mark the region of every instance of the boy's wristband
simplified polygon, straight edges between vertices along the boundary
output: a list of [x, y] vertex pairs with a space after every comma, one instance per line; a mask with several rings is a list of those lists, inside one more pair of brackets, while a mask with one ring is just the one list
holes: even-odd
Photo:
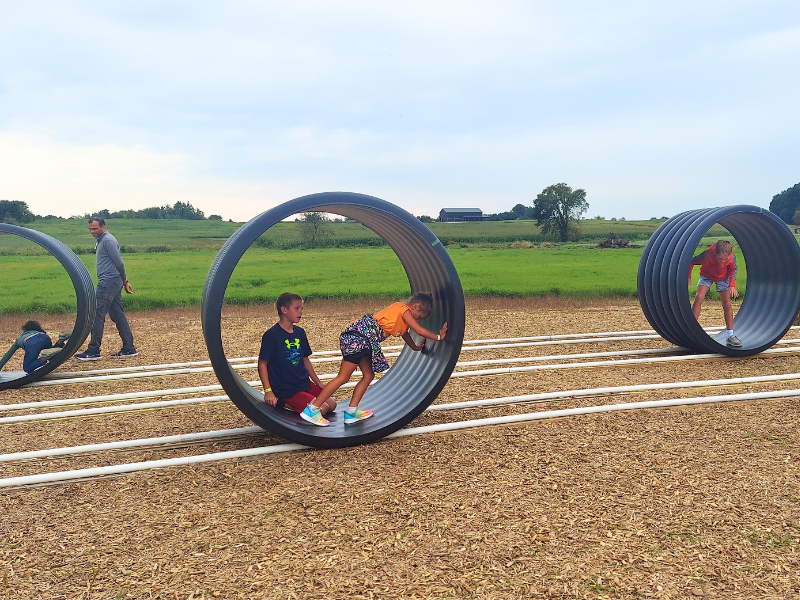
[[437, 341], [441, 341], [441, 335], [439, 334], [437, 334]]
[[264, 390], [265, 394], [267, 392], [272, 392], [272, 388], [270, 387]]

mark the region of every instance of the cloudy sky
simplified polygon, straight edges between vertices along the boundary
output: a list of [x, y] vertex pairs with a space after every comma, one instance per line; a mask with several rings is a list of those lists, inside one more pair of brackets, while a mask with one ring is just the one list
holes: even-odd
[[665, 2], [564, 0], [560, 2], [449, 1], [401, 2], [229, 2], [0, 2], [0, 199], [24, 200], [36, 214], [70, 214], [188, 202], [208, 213], [242, 221], [293, 197], [321, 191], [355, 191], [380, 197], [415, 213], [436, 215], [441, 207], [478, 207], [493, 213], [532, 201], [546, 186], [561, 182], [586, 190], [590, 216], [641, 218], [674, 214], [685, 209], [745, 203], [768, 206], [772, 196], [800, 181], [800, 4], [796, 1], [702, 0]]

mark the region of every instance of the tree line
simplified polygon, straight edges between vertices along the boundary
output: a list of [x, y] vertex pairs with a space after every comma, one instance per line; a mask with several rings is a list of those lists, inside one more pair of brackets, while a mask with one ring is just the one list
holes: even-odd
[[[81, 215], [75, 215], [70, 218], [87, 220], [94, 216], [106, 219], [112, 218], [125, 219], [174, 219], [197, 220], [222, 220], [221, 215], [210, 215], [206, 218], [204, 212], [197, 208], [193, 207], [191, 203], [178, 201], [173, 205], [157, 206], [136, 210], [128, 210], [110, 211], [104, 208], [96, 212]], [[14, 224], [30, 223], [38, 219], [47, 219], [58, 218], [53, 215], [41, 216], [31, 212], [26, 202], [15, 200], [0, 200], [0, 222]]]

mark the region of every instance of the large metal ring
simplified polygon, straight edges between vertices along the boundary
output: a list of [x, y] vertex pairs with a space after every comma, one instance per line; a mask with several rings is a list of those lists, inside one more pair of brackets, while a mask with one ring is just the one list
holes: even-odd
[[[643, 312], [655, 330], [663, 337], [674, 344], [702, 352], [721, 353], [730, 356], [746, 356], [758, 353], [772, 346], [788, 331], [800, 308], [800, 248], [794, 236], [783, 221], [773, 213], [757, 206], [740, 205], [688, 211], [670, 218], [653, 234], [642, 255], [638, 272], [638, 295]], [[747, 288], [744, 300], [735, 318], [735, 333], [742, 343], [740, 349], [726, 346], [725, 330], [712, 337], [704, 331], [692, 313], [687, 283], [690, 262], [702, 238], [716, 222], [725, 227], [737, 242], [747, 266]]]
[[[446, 384], [459, 356], [464, 333], [465, 319], [464, 297], [459, 277], [449, 256], [436, 236], [415, 217], [397, 206], [374, 197], [355, 193], [329, 192], [300, 197], [262, 213], [237, 230], [223, 246], [212, 265], [204, 287], [201, 312], [204, 336], [211, 362], [217, 377], [230, 398], [244, 414], [259, 426], [295, 443], [324, 448], [344, 447], [375, 441], [405, 426], [428, 407]], [[264, 395], [249, 385], [228, 364], [221, 339], [221, 314], [225, 292], [232, 273], [244, 253], [256, 239], [274, 225], [291, 215], [311, 211], [332, 213], [356, 220], [380, 236], [393, 249], [405, 269], [412, 292], [427, 291], [434, 295], [433, 312], [423, 324], [428, 329], [438, 331], [444, 322], [448, 323], [446, 341], [429, 343], [429, 352], [415, 352], [406, 347], [386, 374], [370, 386], [363, 399], [362, 405], [375, 411], [374, 417], [345, 428], [341, 408], [329, 416], [331, 426], [321, 427], [304, 422], [297, 414], [273, 408], [259, 401]]]
[[[91, 331], [94, 321], [96, 309], [95, 289], [91, 278], [87, 270], [76, 254], [61, 242], [46, 234], [23, 227], [7, 224], [0, 224], [0, 234], [13, 234], [27, 239], [39, 245], [55, 257], [67, 271], [76, 292], [77, 304], [76, 318], [71, 337], [63, 349], [42, 367], [28, 374], [8, 379], [0, 378], [0, 390], [19, 387], [40, 379], [58, 367], [74, 354], [81, 346]], [[60, 293], [57, 289], [52, 293]]]

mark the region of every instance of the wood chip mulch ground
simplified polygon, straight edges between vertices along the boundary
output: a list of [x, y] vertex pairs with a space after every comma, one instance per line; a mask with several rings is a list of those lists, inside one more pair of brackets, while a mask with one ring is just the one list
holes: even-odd
[[[776, 400], [606, 414], [396, 439], [365, 446], [147, 471], [122, 477], [0, 492], [0, 599], [150, 598], [181, 600], [205, 598], [306, 599], [725, 598], [800, 598], [800, 439], [797, 432], [797, 399]], [[452, 380], [438, 401], [449, 402], [537, 392], [650, 382], [692, 380], [800, 371], [797, 357], [607, 369], [585, 369]], [[231, 404], [222, 404], [0, 426], [0, 453], [250, 425]], [[469, 301], [467, 339], [650, 328], [635, 301]], [[198, 315], [191, 310], [131, 314], [140, 355], [125, 365], [206, 359]], [[264, 437], [152, 452], [143, 450], [0, 465], [0, 477], [280, 443], [278, 437]], [[3, 391], [0, 404], [215, 383], [212, 374]], [[413, 425], [585, 405], [780, 388], [749, 386], [583, 399], [544, 404], [423, 415]], [[333, 349], [342, 326], [373, 307], [310, 303], [302, 321], [316, 350]], [[274, 320], [270, 307], [231, 309], [225, 321], [229, 356], [256, 355], [260, 335]], [[643, 341], [470, 354], [466, 359], [659, 347], [665, 343]], [[0, 340], [13, 340], [19, 319], [1, 318]], [[69, 370], [118, 366], [107, 360], [87, 365], [70, 360]], [[717, 324], [722, 314], [711, 304], [703, 317], [704, 324]], [[117, 350], [114, 328], [109, 328], [105, 353]], [[43, 315], [48, 330], [57, 331], [63, 324]]]

